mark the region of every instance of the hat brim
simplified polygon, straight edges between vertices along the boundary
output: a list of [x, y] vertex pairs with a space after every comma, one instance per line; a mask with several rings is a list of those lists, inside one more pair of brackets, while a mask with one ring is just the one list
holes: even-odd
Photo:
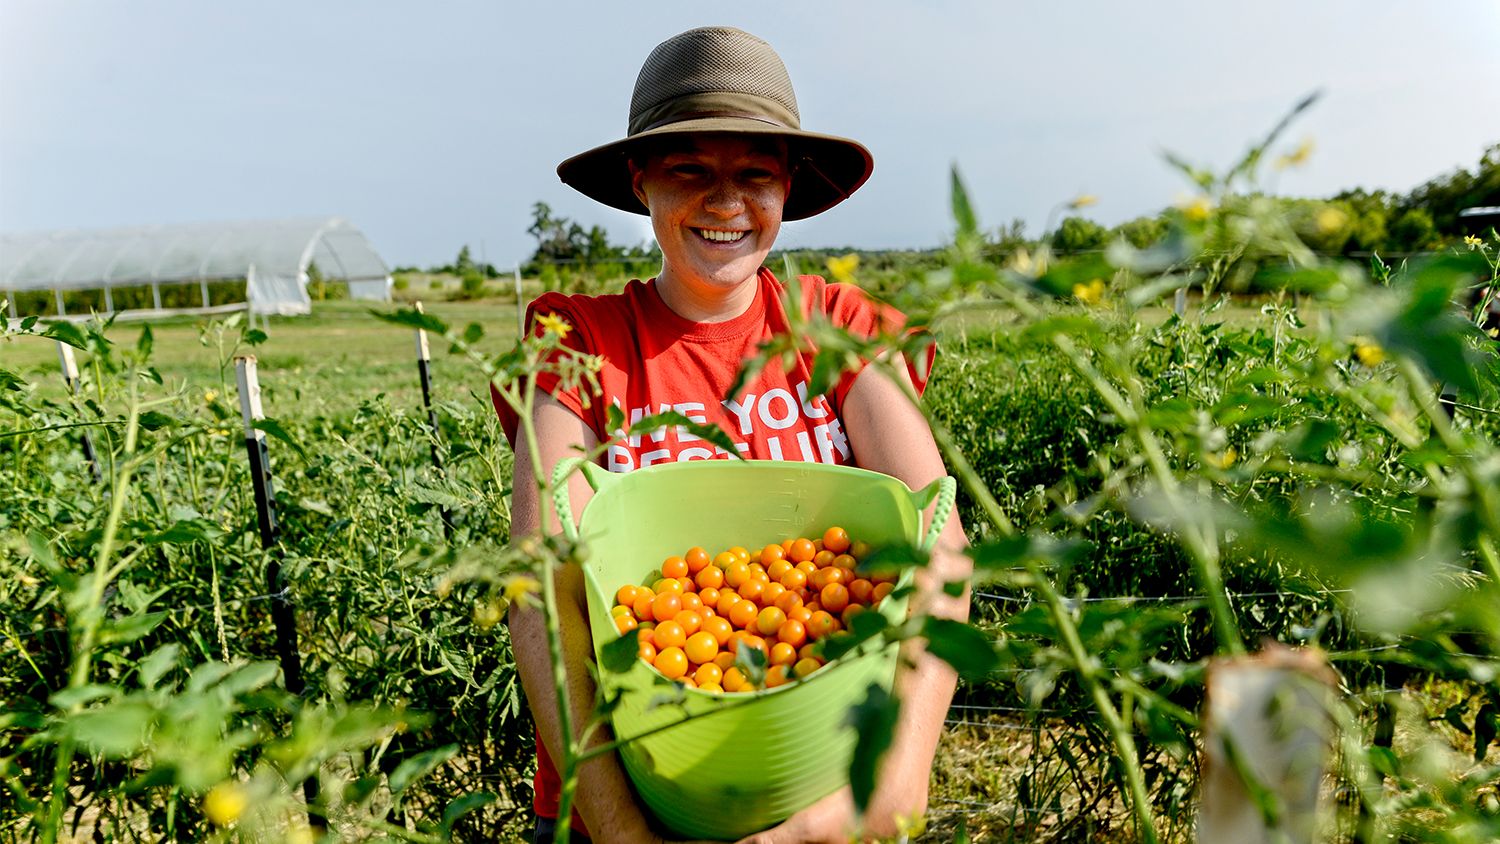
[[674, 122], [583, 152], [562, 162], [556, 170], [562, 181], [592, 199], [623, 211], [645, 215], [650, 213], [633, 192], [628, 162], [632, 150], [651, 139], [677, 134], [725, 133], [781, 137], [787, 142], [793, 175], [782, 217], [785, 222], [812, 217], [842, 202], [867, 181], [873, 169], [873, 157], [864, 146], [848, 138], [802, 131], [737, 117], [705, 117]]

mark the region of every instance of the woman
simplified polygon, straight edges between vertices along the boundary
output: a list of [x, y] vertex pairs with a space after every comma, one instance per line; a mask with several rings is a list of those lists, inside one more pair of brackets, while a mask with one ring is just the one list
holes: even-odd
[[[635, 87], [627, 138], [571, 158], [558, 167], [563, 182], [608, 205], [649, 216], [662, 253], [662, 270], [654, 280], [630, 283], [622, 294], [597, 297], [545, 295], [532, 304], [528, 317], [565, 320], [571, 347], [604, 357], [600, 396], [588, 397], [544, 377], [534, 416], [545, 477], [556, 462], [608, 439], [607, 407], [614, 403], [634, 419], [669, 408], [726, 430], [743, 457], [848, 463], [892, 475], [919, 489], [945, 472], [930, 431], [899, 385], [873, 368], [847, 374], [828, 395], [807, 395], [810, 354], [788, 370], [771, 365], [736, 396], [725, 398], [742, 363], [762, 340], [788, 328], [780, 283], [763, 266], [783, 221], [813, 216], [844, 200], [866, 180], [873, 166], [868, 150], [852, 140], [802, 131], [791, 85], [781, 61], [767, 43], [737, 29], [705, 28], [685, 32], [659, 45], [648, 58]], [[756, 842], [847, 841], [852, 833], [894, 835], [898, 818], [924, 812], [931, 761], [956, 678], [946, 665], [911, 645], [896, 687], [906, 706], [865, 817], [856, 817], [848, 790], [830, 795], [777, 827], [750, 838]], [[562, 747], [544, 621], [537, 610], [516, 609], [510, 623], [518, 668], [539, 729], [538, 840], [549, 840], [557, 809], [557, 775], [549, 760]], [[636, 802], [616, 756], [606, 754], [581, 767], [574, 824], [600, 841], [659, 841]], [[575, 724], [592, 708], [594, 689], [583, 664], [591, 649], [581, 571], [575, 565], [559, 574], [560, 617]], [[900, 314], [872, 303], [856, 288], [804, 277], [802, 308], [821, 309], [837, 324], [867, 336], [900, 325]], [[612, 442], [604, 460], [611, 470], [628, 471], [661, 462], [729, 456], [682, 430]], [[954, 518], [947, 524], [933, 565], [923, 573], [914, 605], [941, 616], [966, 620], [969, 600], [942, 595], [941, 582], [968, 576], [962, 530]], [[539, 518], [532, 461], [518, 450], [511, 530], [517, 538], [536, 532]], [[590, 490], [577, 476], [569, 488], [575, 512], [581, 512]], [[907, 366], [908, 387], [921, 390], [927, 372]], [[497, 403], [513, 443], [517, 422]]]

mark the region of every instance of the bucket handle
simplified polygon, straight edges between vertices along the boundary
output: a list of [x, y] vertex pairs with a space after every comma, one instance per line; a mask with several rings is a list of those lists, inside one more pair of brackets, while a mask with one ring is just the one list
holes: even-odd
[[911, 493], [913, 504], [919, 513], [925, 510], [928, 505], [936, 501], [933, 517], [920, 544], [920, 548], [925, 551], [930, 551], [934, 546], [951, 513], [956, 501], [956, 481], [950, 476], [946, 475], [937, 479], [919, 491]]
[[577, 525], [573, 516], [571, 502], [566, 481], [568, 476], [581, 467], [585, 479], [593, 490], [597, 491], [617, 479], [612, 473], [592, 462], [581, 457], [571, 457], [558, 462], [552, 474], [553, 502], [564, 535], [570, 541], [577, 541], [578, 537]]

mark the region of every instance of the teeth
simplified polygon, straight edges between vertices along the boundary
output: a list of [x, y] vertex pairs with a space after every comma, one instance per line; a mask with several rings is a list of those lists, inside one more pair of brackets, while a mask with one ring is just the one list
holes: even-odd
[[741, 239], [745, 236], [746, 232], [740, 231], [735, 232], [718, 230], [700, 229], [699, 232], [702, 237], [709, 240], [719, 242], [735, 242]]

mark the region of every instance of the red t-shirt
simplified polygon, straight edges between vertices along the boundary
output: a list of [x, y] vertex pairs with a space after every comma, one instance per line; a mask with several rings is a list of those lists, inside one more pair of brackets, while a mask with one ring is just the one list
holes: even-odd
[[[808, 394], [814, 351], [803, 351], [789, 370], [773, 362], [750, 380], [737, 396], [727, 397], [743, 362], [756, 354], [761, 342], [790, 330], [781, 283], [764, 267], [758, 274], [756, 298], [744, 314], [723, 323], [695, 323], [674, 313], [660, 297], [654, 280], [629, 282], [622, 293], [595, 297], [546, 293], [531, 303], [526, 322], [535, 329], [537, 316], [555, 314], [573, 327], [563, 342], [572, 349], [604, 357], [598, 377], [601, 393], [586, 400], [579, 389], [562, 389], [557, 375], [543, 373], [537, 384], [583, 420], [602, 443], [618, 432], [608, 431], [608, 405], [618, 404], [629, 424], [653, 413], [675, 410], [694, 421], [719, 425], [744, 458], [853, 464], [853, 455], [841, 423], [843, 401], [858, 372], [846, 372], [827, 395]], [[803, 314], [821, 310], [834, 324], [865, 338], [902, 329], [906, 320], [898, 310], [871, 301], [858, 286], [828, 283], [818, 276], [800, 276]], [[603, 464], [612, 471], [622, 472], [660, 463], [700, 459], [728, 459], [729, 453], [676, 427], [610, 443]], [[556, 818], [561, 785], [557, 772], [539, 743], [534, 808], [539, 816]], [[923, 361], [908, 361], [908, 371], [919, 394], [924, 389], [933, 359], [931, 345]], [[508, 439], [514, 446], [518, 422], [515, 415], [492, 389], [492, 398]], [[583, 829], [575, 813], [573, 827]]]

